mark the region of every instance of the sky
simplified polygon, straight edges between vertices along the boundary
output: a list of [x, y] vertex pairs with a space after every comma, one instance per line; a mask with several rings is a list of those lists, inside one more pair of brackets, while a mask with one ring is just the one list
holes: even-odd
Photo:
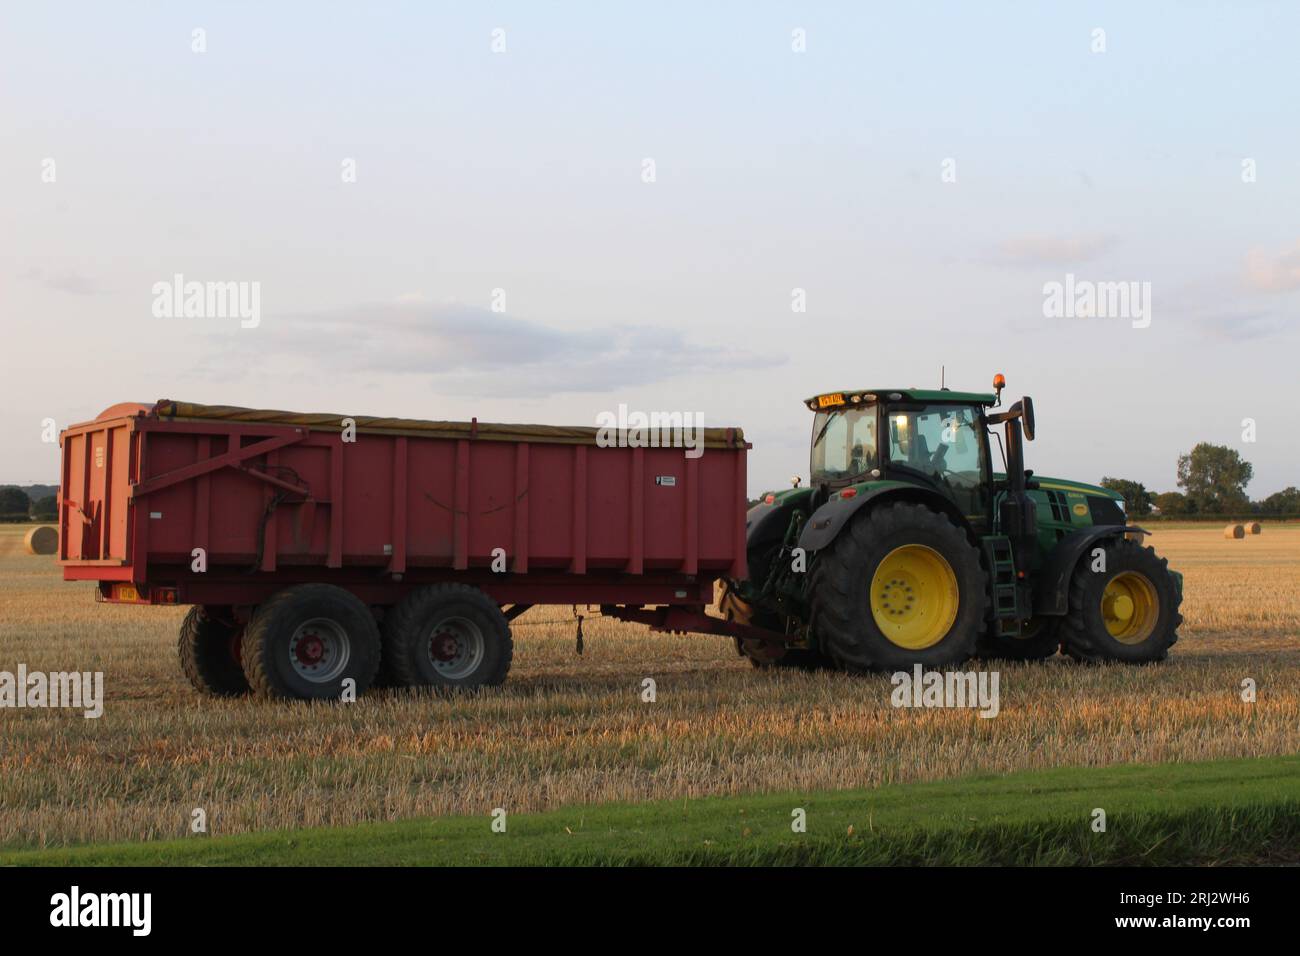
[[[1295, 382], [1300, 274], [1300, 4], [1241, 2], [1050, 3], [4, 3], [0, 37], [0, 483], [54, 482], [58, 447], [42, 438], [119, 402], [163, 399], [351, 414], [593, 425], [602, 410], [698, 412], [708, 426], [741, 425], [750, 441], [750, 494], [808, 475], [809, 395], [838, 388], [935, 387], [986, 390], [995, 372], [1035, 401], [1039, 436], [1026, 455], [1037, 473], [1093, 481], [1110, 474], [1172, 491], [1177, 457], [1201, 440], [1232, 446], [1254, 465], [1253, 498], [1300, 483], [1300, 450], [1284, 399]], [[1046, 287], [1070, 283], [1134, 283], [1135, 305], [1118, 315], [1049, 316]], [[257, 284], [257, 319], [209, 304], [188, 317], [162, 293], [179, 274], [184, 282]]]

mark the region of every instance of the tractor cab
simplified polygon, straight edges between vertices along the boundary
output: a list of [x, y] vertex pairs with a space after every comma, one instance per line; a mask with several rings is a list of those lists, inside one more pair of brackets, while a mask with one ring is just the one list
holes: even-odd
[[871, 490], [860, 486], [876, 482], [909, 483], [941, 495], [978, 533], [991, 527], [993, 498], [993, 470], [985, 409], [998, 403], [996, 394], [955, 392], [946, 390], [880, 389], [824, 393], [806, 400], [807, 407], [815, 411], [811, 443], [810, 485], [824, 502], [833, 496], [850, 497]]
[[[1000, 373], [993, 378], [994, 392], [984, 393], [913, 389], [877, 389], [823, 393], [805, 401], [815, 412], [810, 466], [813, 509], [828, 503], [892, 493], [927, 501], [949, 514], [959, 525], [965, 525], [990, 553], [985, 561], [1024, 570], [1038, 563], [1036, 502], [1028, 492], [1033, 474], [1024, 468], [1023, 439], [1034, 437], [1033, 402], [1026, 396], [1001, 413], [988, 411], [1000, 405], [1005, 379]], [[1007, 588], [1009, 615], [1025, 612], [1031, 598], [1026, 589]], [[990, 445], [991, 425], [1005, 425], [1005, 444], [998, 435], [1001, 462], [996, 476]], [[818, 522], [814, 517], [809, 530], [815, 535]]]

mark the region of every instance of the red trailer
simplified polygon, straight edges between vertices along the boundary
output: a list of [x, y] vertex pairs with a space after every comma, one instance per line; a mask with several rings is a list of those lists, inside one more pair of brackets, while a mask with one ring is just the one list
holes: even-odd
[[364, 691], [378, 677], [392, 684], [471, 687], [503, 681], [513, 653], [509, 621], [533, 604], [602, 605], [605, 612], [673, 631], [693, 630], [771, 640], [773, 635], [704, 615], [718, 577], [745, 577], [746, 443], [739, 428], [705, 429], [702, 454], [680, 447], [601, 447], [595, 428], [448, 422], [297, 413], [164, 401], [152, 405], [120, 404], [62, 433], [59, 558], [67, 580], [96, 580], [99, 600], [112, 603], [193, 605], [179, 635], [182, 665], [196, 688], [209, 693], [328, 699]]

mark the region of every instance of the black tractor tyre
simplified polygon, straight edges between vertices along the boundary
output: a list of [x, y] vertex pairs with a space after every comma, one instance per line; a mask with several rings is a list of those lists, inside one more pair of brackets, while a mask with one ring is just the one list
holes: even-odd
[[[1115, 540], [1105, 546], [1105, 571], [1092, 571], [1092, 558], [1086, 554], [1072, 574], [1069, 595], [1069, 612], [1063, 621], [1063, 649], [1072, 659], [1090, 663], [1114, 661], [1139, 664], [1163, 661], [1178, 638], [1177, 630], [1183, 619], [1180, 610], [1182, 597], [1168, 569], [1168, 560], [1158, 556], [1154, 549], [1129, 540]], [[1116, 628], [1133, 627], [1130, 634], [1113, 635], [1107, 624], [1107, 602], [1114, 593], [1121, 595], [1144, 595], [1127, 621], [1111, 618]], [[1150, 626], [1143, 626], [1143, 608], [1148, 605]]]
[[349, 591], [331, 584], [300, 584], [279, 592], [257, 608], [245, 631], [242, 648], [243, 669], [255, 694], [266, 699], [340, 700], [350, 679], [357, 698], [371, 686], [379, 669], [381, 646], [378, 625], [369, 607]]
[[423, 587], [409, 594], [385, 618], [383, 628], [383, 652], [389, 670], [398, 686], [432, 688], [445, 691], [468, 691], [504, 683], [513, 659], [513, 642], [509, 623], [499, 606], [478, 588], [456, 582]]
[[178, 641], [178, 654], [183, 672], [193, 687], [199, 692], [209, 696], [232, 697], [247, 695], [251, 689], [240, 663], [240, 650], [242, 639], [242, 629], [232, 621], [225, 619], [216, 610], [194, 605], [187, 613], [180, 627]]
[[982, 660], [1023, 661], [1038, 661], [1048, 659], [1056, 655], [1061, 648], [1063, 616], [1036, 616], [1025, 624], [1021, 635], [1015, 636], [994, 633], [993, 628], [997, 628], [997, 622], [992, 623], [989, 630], [982, 635], [977, 646], [977, 656]]
[[[841, 667], [855, 671], [907, 669], [918, 663], [926, 668], [944, 668], [972, 658], [983, 626], [988, 602], [986, 584], [978, 552], [964, 531], [947, 516], [917, 503], [899, 502], [879, 505], [858, 514], [814, 560], [812, 574], [813, 627], [822, 646]], [[956, 605], [951, 625], [929, 646], [908, 648], [889, 640], [878, 625], [872, 610], [871, 589], [874, 575], [884, 559], [903, 546], [917, 546], [935, 552], [946, 564], [956, 582]]]

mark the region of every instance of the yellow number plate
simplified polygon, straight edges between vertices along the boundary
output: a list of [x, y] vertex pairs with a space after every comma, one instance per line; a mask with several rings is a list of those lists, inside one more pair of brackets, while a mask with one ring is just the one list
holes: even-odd
[[818, 407], [823, 408], [844, 404], [844, 398], [842, 393], [835, 393], [833, 394], [823, 395], [818, 398]]
[[116, 586], [115, 599], [122, 602], [140, 602], [140, 596], [137, 590], [134, 586], [125, 584]]

